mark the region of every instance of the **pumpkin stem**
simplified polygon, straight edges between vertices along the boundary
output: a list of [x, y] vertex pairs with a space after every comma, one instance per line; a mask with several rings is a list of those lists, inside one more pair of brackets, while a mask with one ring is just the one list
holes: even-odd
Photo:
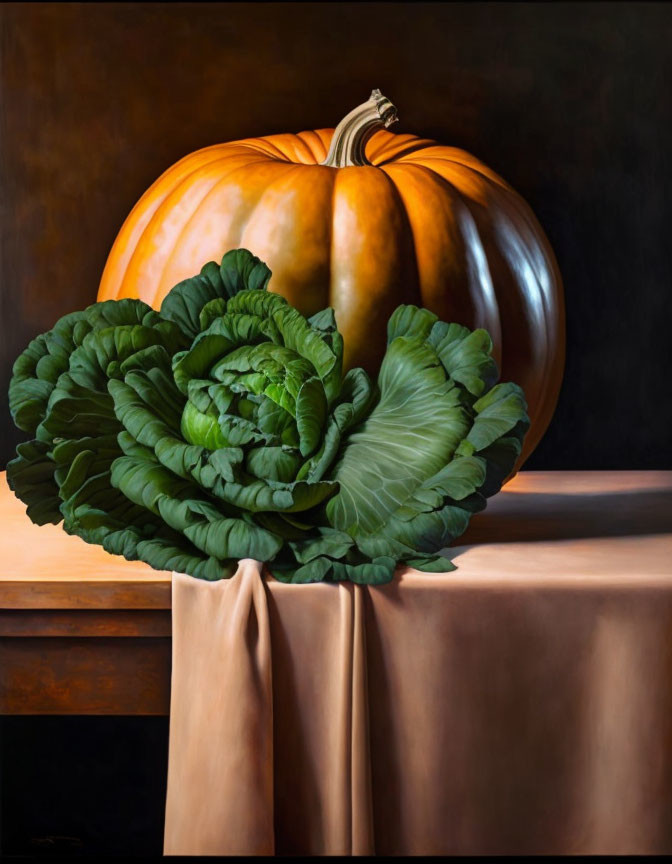
[[349, 166], [363, 166], [371, 164], [365, 156], [365, 145], [374, 132], [381, 128], [387, 128], [398, 119], [396, 107], [377, 89], [373, 89], [370, 99], [352, 110], [336, 127], [326, 159], [320, 164], [338, 168]]

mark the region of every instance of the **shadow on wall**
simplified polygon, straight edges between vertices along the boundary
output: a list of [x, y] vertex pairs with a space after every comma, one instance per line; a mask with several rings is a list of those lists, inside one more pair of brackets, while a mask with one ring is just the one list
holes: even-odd
[[484, 512], [473, 517], [466, 533], [458, 539], [459, 546], [489, 542], [517, 542], [663, 534], [672, 533], [672, 489], [653, 489], [628, 490], [606, 494], [584, 494], [579, 493], [551, 494], [512, 491], [492, 498]]

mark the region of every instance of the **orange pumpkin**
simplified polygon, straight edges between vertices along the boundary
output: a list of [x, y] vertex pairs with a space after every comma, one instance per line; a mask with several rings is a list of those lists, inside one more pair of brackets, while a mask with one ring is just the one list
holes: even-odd
[[269, 289], [281, 294], [306, 315], [332, 305], [345, 342], [345, 366], [362, 366], [375, 375], [385, 349], [387, 316], [402, 302], [425, 306], [444, 320], [489, 330], [503, 380], [515, 380], [526, 392], [531, 424], [518, 468], [546, 430], [557, 400], [564, 364], [564, 305], [560, 275], [549, 243], [528, 205], [499, 176], [467, 152], [409, 134], [395, 134], [385, 130], [396, 118], [396, 108], [376, 89], [369, 100], [348, 114], [337, 128], [246, 139], [205, 148], [188, 155], [164, 172], [139, 200], [124, 223], [108, 257], [97, 299], [139, 297], [157, 309], [172, 286], [233, 248], [246, 247], [268, 264], [273, 274]]

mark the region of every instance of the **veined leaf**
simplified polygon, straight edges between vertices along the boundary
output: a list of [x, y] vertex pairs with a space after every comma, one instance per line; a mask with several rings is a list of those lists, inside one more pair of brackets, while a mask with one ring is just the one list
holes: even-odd
[[411, 497], [417, 488], [439, 471], [450, 461], [456, 447], [469, 430], [469, 418], [460, 400], [460, 393], [448, 380], [431, 345], [400, 336], [392, 342], [384, 358], [379, 377], [380, 400], [362, 426], [349, 436], [347, 446], [332, 476], [340, 485], [340, 493], [329, 502], [327, 509], [330, 522], [336, 528], [356, 536], [375, 532]]

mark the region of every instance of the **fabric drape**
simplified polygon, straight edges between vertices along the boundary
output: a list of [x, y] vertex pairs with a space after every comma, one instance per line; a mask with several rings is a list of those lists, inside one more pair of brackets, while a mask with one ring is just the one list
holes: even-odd
[[378, 587], [337, 584], [284, 585], [267, 576], [257, 562], [245, 560], [232, 580], [208, 583], [178, 574], [173, 575], [173, 665], [168, 786], [164, 852], [169, 854], [414, 854], [653, 853], [672, 849], [672, 545], [669, 535], [485, 545], [456, 550], [457, 572], [436, 575], [401, 569], [390, 584]]

